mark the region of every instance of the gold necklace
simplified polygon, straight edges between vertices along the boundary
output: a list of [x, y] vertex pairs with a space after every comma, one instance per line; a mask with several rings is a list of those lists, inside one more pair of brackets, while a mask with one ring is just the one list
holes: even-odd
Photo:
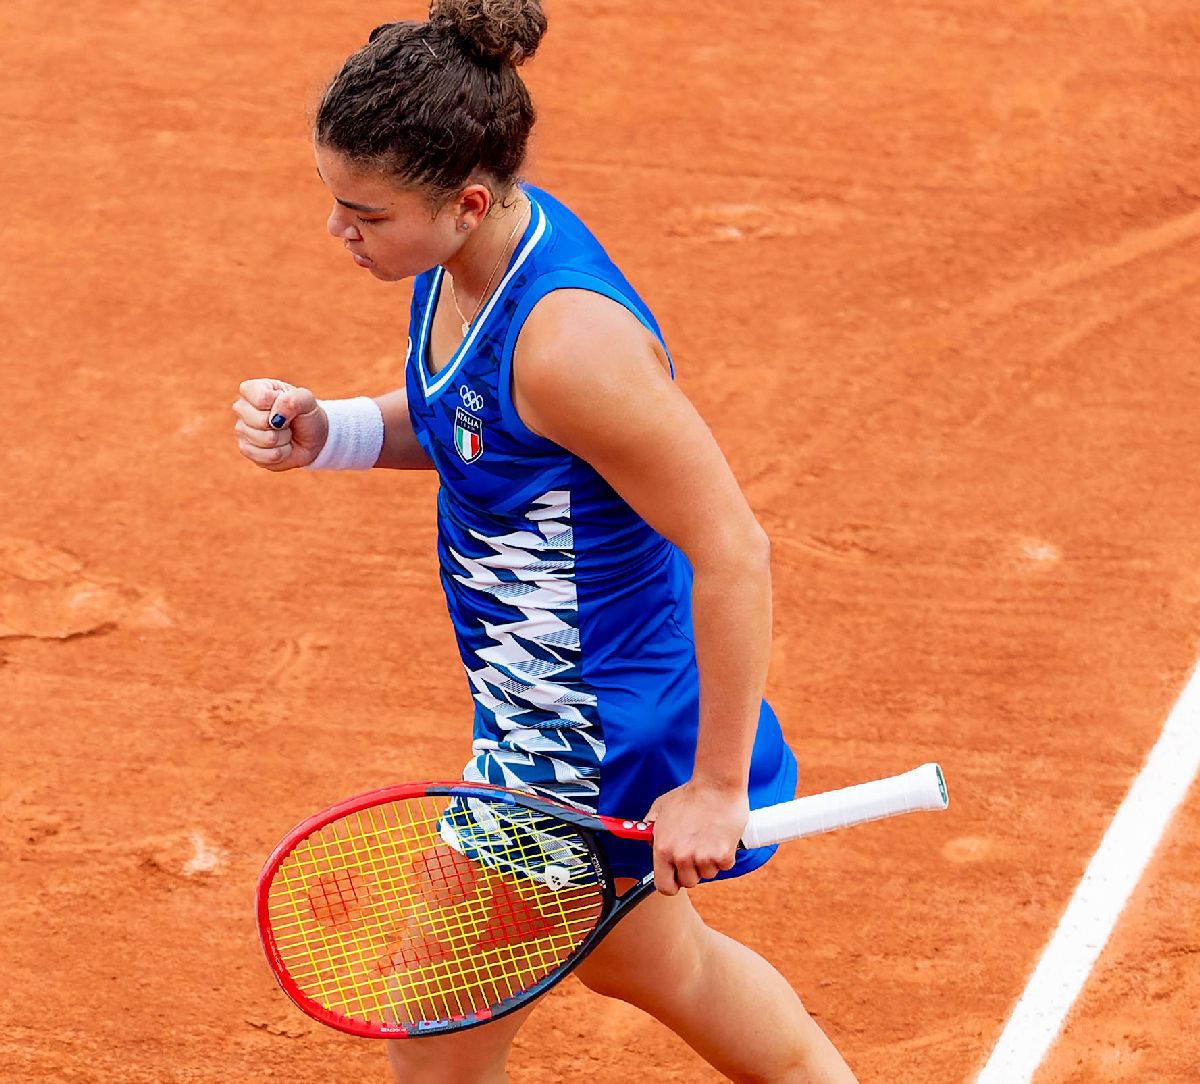
[[450, 285], [453, 303], [461, 321], [461, 333], [464, 337], [468, 334], [471, 322], [476, 318], [491, 286], [493, 280], [509, 248], [524, 217], [523, 211], [518, 216], [513, 228], [488, 279], [478, 302], [469, 319], [463, 313], [457, 299], [453, 275], [450, 275]]

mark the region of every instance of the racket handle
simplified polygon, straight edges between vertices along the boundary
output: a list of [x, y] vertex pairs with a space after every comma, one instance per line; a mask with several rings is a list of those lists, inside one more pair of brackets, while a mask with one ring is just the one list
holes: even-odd
[[944, 810], [948, 804], [948, 796], [942, 771], [936, 763], [928, 763], [903, 774], [804, 797], [751, 812], [742, 840], [744, 847], [764, 846], [813, 835], [899, 814], [922, 810]]

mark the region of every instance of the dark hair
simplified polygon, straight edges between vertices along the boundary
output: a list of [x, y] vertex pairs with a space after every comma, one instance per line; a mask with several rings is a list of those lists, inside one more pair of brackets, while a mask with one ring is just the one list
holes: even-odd
[[315, 141], [363, 167], [379, 170], [400, 186], [423, 188], [433, 203], [440, 203], [481, 171], [506, 188], [520, 172], [536, 113], [516, 67], [533, 56], [547, 26], [540, 0], [432, 0], [429, 22], [395, 22], [374, 29], [367, 44], [351, 56], [328, 86], [319, 105], [314, 128]]

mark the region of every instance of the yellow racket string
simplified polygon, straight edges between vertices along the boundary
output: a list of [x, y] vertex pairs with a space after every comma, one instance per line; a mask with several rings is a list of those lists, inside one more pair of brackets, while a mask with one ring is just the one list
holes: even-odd
[[[454, 994], [453, 977], [445, 975], [445, 969], [437, 967], [425, 968], [412, 961], [408, 961], [405, 970], [413, 973], [413, 989], [422, 1004], [432, 995], [439, 991], [444, 994]], [[476, 986], [482, 984], [489, 989], [494, 1000], [507, 995], [512, 991], [513, 985], [510, 969], [496, 967], [496, 961], [484, 960], [484, 967], [472, 969], [468, 967], [462, 968], [468, 977], [473, 979]], [[559, 953], [555, 953], [554, 958], [547, 960], [543, 945], [535, 945], [537, 953], [523, 952], [519, 949], [531, 947], [526, 943], [512, 946], [514, 960], [523, 955], [528, 965], [541, 970], [557, 965]], [[466, 913], [469, 921], [475, 928], [472, 932], [477, 932], [483, 916], [478, 904], [486, 897], [483, 892], [477, 898], [467, 901]], [[446, 937], [447, 933], [452, 933], [443, 922], [442, 927], [429, 932], [430, 936]], [[441, 1016], [450, 1006], [442, 1005], [429, 1012], [421, 1010], [424, 1015]], [[474, 1009], [474, 1005], [464, 1001], [460, 997], [456, 1006], [463, 1011]], [[336, 976], [336, 980], [345, 983], [354, 977], [341, 973]], [[362, 870], [364, 864], [360, 853], [353, 865]], [[360, 972], [365, 959], [360, 951], [357, 961]], [[354, 987], [355, 993], [362, 994], [361, 983], [355, 983]], [[313, 958], [311, 937], [308, 943], [310, 962]], [[388, 933], [387, 929], [376, 926], [376, 932]], [[464, 952], [464, 946], [456, 946], [458, 952]], [[325, 984], [320, 985], [321, 992], [327, 992]], [[415, 911], [419, 918], [421, 908], [417, 907]], [[428, 908], [428, 900], [423, 900], [424, 905]], [[329, 847], [324, 847], [326, 858]], [[378, 944], [371, 946], [373, 950], [378, 948]], [[311, 910], [311, 898], [308, 902]], [[560, 910], [566, 911], [560, 904]], [[422, 921], [419, 926], [426, 926]]]
[[302, 993], [326, 1008], [357, 1021], [394, 1025], [475, 1015], [532, 986], [561, 965], [597, 924], [603, 891], [587, 857], [572, 863], [569, 883], [561, 888], [563, 855], [586, 856], [586, 848], [573, 826], [518, 806], [498, 808], [437, 797], [408, 799], [373, 807], [329, 824], [301, 842], [279, 865], [268, 892], [268, 914], [279, 958]]

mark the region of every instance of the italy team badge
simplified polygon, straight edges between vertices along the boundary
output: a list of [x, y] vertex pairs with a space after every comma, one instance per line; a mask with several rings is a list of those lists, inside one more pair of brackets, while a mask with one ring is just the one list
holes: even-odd
[[471, 463], [478, 459], [483, 452], [482, 429], [482, 421], [459, 406], [455, 413], [454, 436], [455, 451], [465, 463]]

